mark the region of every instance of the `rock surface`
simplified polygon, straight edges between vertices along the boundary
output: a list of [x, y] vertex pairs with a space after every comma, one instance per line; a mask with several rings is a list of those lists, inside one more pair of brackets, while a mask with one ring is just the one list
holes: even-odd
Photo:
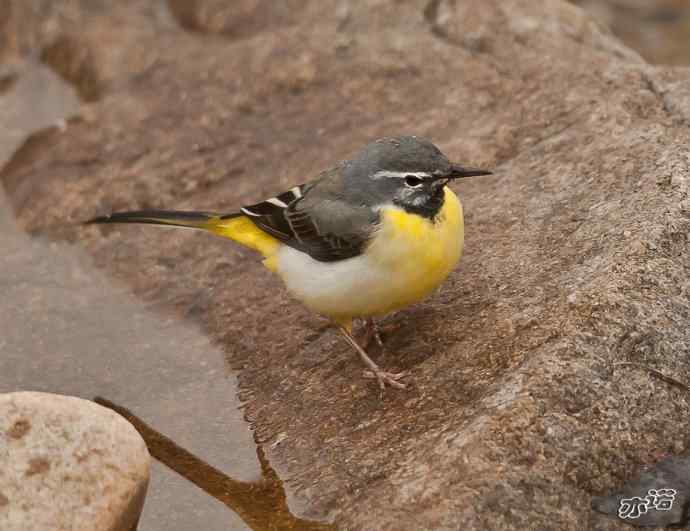
[[8, 531], [77, 529], [87, 531], [131, 531], [135, 529], [143, 506], [149, 478], [150, 457], [143, 439], [127, 421], [113, 411], [88, 401], [72, 397], [36, 392], [19, 392], [0, 395], [0, 529]]
[[[65, 132], [48, 131], [28, 142], [1, 175], [21, 224], [31, 232], [82, 242], [98, 262], [142, 297], [184, 311], [224, 347], [230, 366], [239, 369], [248, 414], [274, 463], [313, 517], [331, 519], [349, 529], [541, 529], [622, 529], [624, 524], [591, 511], [591, 498], [620, 488], [641, 466], [690, 448], [690, 399], [687, 392], [619, 361], [645, 364], [690, 383], [690, 152], [689, 71], [650, 66], [576, 7], [556, 0], [422, 1], [326, 1], [261, 22], [268, 3], [247, 0], [227, 8], [217, 1], [190, 0], [180, 27], [161, 23], [141, 1], [106, 7], [79, 26], [64, 23], [62, 36], [98, 57], [122, 57], [121, 62], [82, 59], [66, 52], [63, 62], [83, 60], [91, 79], [99, 80], [102, 100], [84, 107], [81, 120], [70, 122]], [[77, 229], [72, 223], [109, 210], [146, 207], [231, 209], [303, 181], [377, 136], [408, 133], [429, 136], [456, 160], [495, 168], [497, 176], [460, 183], [456, 188], [466, 207], [467, 249], [462, 263], [436, 296], [387, 320], [404, 326], [387, 340], [390, 353], [376, 355], [383, 366], [411, 371], [414, 388], [380, 397], [348, 348], [323, 322], [289, 299], [278, 280], [259, 267], [254, 255], [219, 239], [194, 233], [124, 227]], [[239, 34], [223, 19], [240, 13], [249, 21]], [[106, 46], [96, 38], [103, 33], [111, 36]]]

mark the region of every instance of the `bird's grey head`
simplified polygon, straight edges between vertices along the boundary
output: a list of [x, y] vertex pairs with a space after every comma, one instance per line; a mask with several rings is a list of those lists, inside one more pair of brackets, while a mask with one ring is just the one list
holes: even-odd
[[446, 156], [429, 140], [413, 136], [382, 138], [368, 145], [344, 165], [345, 188], [351, 195], [349, 199], [351, 203], [365, 205], [374, 208], [391, 203], [409, 212], [433, 219], [442, 208], [444, 199], [444, 188], [450, 179], [478, 175], [486, 175], [492, 172], [465, 167], [450, 162]]

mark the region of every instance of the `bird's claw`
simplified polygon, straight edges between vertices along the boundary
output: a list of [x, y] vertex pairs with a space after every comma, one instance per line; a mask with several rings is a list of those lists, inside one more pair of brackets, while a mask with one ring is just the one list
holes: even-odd
[[364, 373], [364, 377], [369, 378], [377, 378], [380, 389], [384, 390], [386, 385], [400, 389], [406, 389], [406, 385], [398, 381], [408, 375], [407, 370], [399, 373], [392, 373], [384, 371], [378, 371], [366, 370]]

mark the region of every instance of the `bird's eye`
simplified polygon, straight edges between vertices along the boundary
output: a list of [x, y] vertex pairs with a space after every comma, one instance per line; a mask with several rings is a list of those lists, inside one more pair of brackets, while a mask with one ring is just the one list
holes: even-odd
[[419, 187], [422, 185], [423, 181], [421, 178], [413, 175], [407, 175], [405, 178], [405, 183], [408, 187], [415, 188]]

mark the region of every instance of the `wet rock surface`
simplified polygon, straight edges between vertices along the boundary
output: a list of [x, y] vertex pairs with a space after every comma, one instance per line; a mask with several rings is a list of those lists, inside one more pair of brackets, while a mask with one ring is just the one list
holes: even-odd
[[[211, 3], [217, 20], [224, 20], [220, 3], [195, 1], [184, 16], [196, 23], [193, 34], [173, 25], [157, 28], [154, 13], [135, 2], [102, 11], [76, 38], [95, 55], [118, 53], [122, 61], [91, 62], [93, 79], [119, 81], [101, 84], [100, 97], [63, 131], [48, 131], [28, 142], [3, 171], [2, 179], [23, 228], [34, 234], [83, 243], [96, 262], [144, 299], [202, 325], [225, 352], [229, 367], [238, 369], [246, 411], [271, 460], [310, 518], [333, 519], [344, 528], [431, 529], [624, 528], [622, 523], [591, 511], [591, 496], [609, 493], [638, 475], [638, 468], [690, 447], [688, 392], [623, 361], [650, 366], [682, 382], [690, 382], [690, 225], [687, 70], [649, 66], [581, 10], [563, 2], [492, 1], [481, 3], [435, 0], [424, 2], [318, 2], [301, 13], [229, 38], [228, 25], [204, 23]], [[373, 353], [383, 366], [412, 372], [413, 388], [380, 396], [349, 349], [325, 323], [293, 301], [250, 252], [203, 234], [146, 228], [79, 228], [73, 223], [110, 210], [155, 207], [220, 210], [255, 201], [307, 179], [377, 136], [408, 133], [428, 136], [456, 160], [495, 168], [497, 175], [454, 186], [466, 208], [466, 251], [461, 265], [433, 298], [385, 320], [403, 326], [386, 340], [389, 353]], [[260, 22], [264, 2], [245, 2], [243, 16]], [[138, 23], [111, 30], [119, 16]], [[101, 30], [112, 36], [107, 49], [98, 39]], [[139, 62], [135, 49], [146, 49], [146, 61]], [[147, 28], [155, 38], [143, 37], [136, 28]]]
[[150, 457], [143, 439], [125, 419], [112, 411], [86, 400], [47, 393], [21, 392], [0, 395], [0, 528], [7, 531], [63, 529], [130, 531], [136, 527], [143, 505], [149, 478]]

